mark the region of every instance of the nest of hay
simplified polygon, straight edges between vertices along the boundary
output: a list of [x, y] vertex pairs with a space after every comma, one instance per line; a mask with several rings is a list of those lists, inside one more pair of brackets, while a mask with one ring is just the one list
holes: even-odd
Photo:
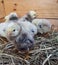
[[[25, 57], [25, 56], [17, 52], [15, 46], [11, 43], [5, 40], [5, 39], [2, 40], [2, 38], [0, 39], [0, 65], [57, 65], [58, 64], [58, 36], [57, 35], [58, 35], [58, 32], [53, 32], [53, 33], [50, 33], [50, 36], [46, 38], [45, 37], [39, 37], [37, 36], [35, 37], [35, 46], [34, 46], [34, 49], [29, 52], [29, 56], [31, 57], [29, 58], [27, 60], [22, 57]], [[4, 41], [3, 41], [4, 40]]]

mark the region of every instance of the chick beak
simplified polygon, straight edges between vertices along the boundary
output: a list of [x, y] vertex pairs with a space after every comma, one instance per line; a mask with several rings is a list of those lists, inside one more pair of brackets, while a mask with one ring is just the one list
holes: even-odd
[[11, 34], [10, 30], [8, 33], [8, 36], [12, 35]]

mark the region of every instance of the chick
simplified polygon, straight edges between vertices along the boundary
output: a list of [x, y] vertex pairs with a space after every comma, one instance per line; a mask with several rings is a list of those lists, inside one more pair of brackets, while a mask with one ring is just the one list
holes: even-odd
[[7, 27], [5, 29], [6, 36], [10, 42], [11, 41], [12, 41], [20, 34], [21, 28], [18, 24], [14, 22], [10, 22], [10, 24], [8, 23]]
[[20, 26], [16, 23], [12, 22], [7, 26], [6, 30], [6, 34], [8, 35], [6, 35], [9, 40], [9, 41], [13, 42], [17, 50], [23, 54], [25, 54], [26, 53], [28, 57], [28, 53], [32, 48], [33, 50], [34, 44], [34, 39], [32, 35], [28, 33], [30, 32], [27, 32], [30, 30], [26, 29], [21, 25]]
[[43, 34], [44, 33], [50, 32], [51, 28], [51, 23], [46, 19], [35, 19], [31, 22], [36, 25], [38, 32], [39, 33]]
[[7, 28], [8, 25], [12, 25], [11, 24], [10, 22], [14, 22], [18, 20], [19, 19], [16, 13], [14, 12], [11, 13], [5, 17], [6, 21], [2, 23], [0, 23], [0, 29], [1, 33], [0, 31], [0, 36], [6, 37], [5, 28]]
[[18, 20], [25, 22], [23, 21], [27, 21], [32, 22], [32, 20], [36, 18], [36, 12], [34, 11], [29, 11], [28, 13]]

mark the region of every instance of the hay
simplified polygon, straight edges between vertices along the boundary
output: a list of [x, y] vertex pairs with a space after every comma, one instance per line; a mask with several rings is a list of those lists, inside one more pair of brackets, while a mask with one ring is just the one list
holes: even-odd
[[57, 65], [58, 63], [58, 35], [57, 37], [58, 33], [58, 32], [52, 32], [54, 33], [50, 33], [50, 36], [46, 38], [44, 37], [40, 37], [36, 36], [35, 39], [35, 44], [34, 49], [29, 52], [29, 54], [30, 58], [26, 60], [25, 58], [24, 60], [25, 56], [20, 54], [21, 53], [16, 52], [16, 48], [15, 47], [12, 43], [8, 42], [5, 43], [5, 40], [4, 43], [2, 39], [0, 39], [0, 65]]

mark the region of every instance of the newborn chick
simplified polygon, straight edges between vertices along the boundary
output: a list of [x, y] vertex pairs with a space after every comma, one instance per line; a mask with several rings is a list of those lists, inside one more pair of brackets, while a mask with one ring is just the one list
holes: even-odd
[[32, 32], [28, 32], [29, 30], [27, 32], [27, 28], [26, 30], [22, 25], [18, 25], [18, 23], [12, 22], [10, 22], [10, 25], [9, 23], [6, 29], [6, 35], [9, 41], [12, 41], [10, 42], [14, 43], [15, 46], [17, 50], [21, 52], [23, 54], [24, 53], [28, 53], [32, 48], [33, 50], [34, 44], [34, 39], [32, 35], [30, 33]]
[[9, 41], [12, 41], [20, 34], [21, 28], [18, 24], [14, 22], [10, 22], [10, 24], [8, 23], [7, 27], [5, 29], [6, 36]]

